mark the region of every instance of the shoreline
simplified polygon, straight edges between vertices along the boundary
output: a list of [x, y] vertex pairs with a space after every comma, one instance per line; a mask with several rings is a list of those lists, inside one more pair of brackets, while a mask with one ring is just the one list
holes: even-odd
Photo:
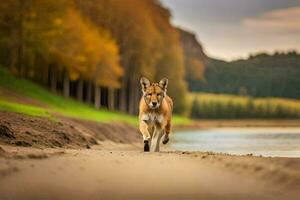
[[85, 199], [173, 199], [205, 199], [209, 200], [230, 199], [283, 200], [287, 199], [296, 200], [300, 194], [300, 158], [266, 157], [254, 156], [250, 154], [246, 155], [233, 155], [221, 153], [194, 151], [171, 151], [169, 146], [162, 145], [160, 153], [144, 153], [142, 147], [141, 136], [136, 129], [124, 124], [106, 124], [68, 118], [61, 118], [56, 122], [42, 118], [13, 113], [0, 112], [0, 186], [0, 199], [46, 199], [63, 200], [70, 199], [74, 200]]
[[203, 119], [201, 120], [196, 120], [191, 122], [191, 124], [187, 125], [175, 125], [173, 129], [174, 131], [193, 130], [209, 128], [222, 128], [229, 127], [227, 128], [234, 127], [254, 127], [265, 128], [263, 127], [272, 128], [270, 127], [275, 128], [296, 127], [300, 127], [300, 119], [242, 119], [238, 120], [234, 119]]

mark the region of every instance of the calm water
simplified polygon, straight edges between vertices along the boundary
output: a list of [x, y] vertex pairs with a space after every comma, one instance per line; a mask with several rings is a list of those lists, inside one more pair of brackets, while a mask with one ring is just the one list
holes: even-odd
[[194, 131], [187, 131], [175, 132], [172, 137], [171, 147], [177, 150], [198, 151], [208, 151], [219, 152], [242, 155], [240, 154], [248, 154], [268, 156], [293, 157], [300, 157], [300, 128], [215, 128], [213, 129], [205, 129]]

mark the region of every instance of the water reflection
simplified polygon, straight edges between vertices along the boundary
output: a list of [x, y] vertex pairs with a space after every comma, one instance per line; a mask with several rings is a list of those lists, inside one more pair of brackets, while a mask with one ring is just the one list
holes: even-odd
[[173, 148], [177, 150], [200, 151], [211, 151], [242, 155], [240, 154], [250, 154], [268, 156], [296, 157], [300, 157], [300, 128], [215, 128], [213, 129], [208, 129], [192, 131], [183, 131], [174, 133], [173, 138], [173, 142], [169, 145]]

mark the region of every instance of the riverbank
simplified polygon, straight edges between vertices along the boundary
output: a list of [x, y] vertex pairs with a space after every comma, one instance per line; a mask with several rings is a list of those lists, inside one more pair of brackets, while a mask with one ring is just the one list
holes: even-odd
[[58, 116], [54, 119], [50, 119], [46, 117], [38, 117], [10, 112], [0, 111], [0, 144], [21, 147], [48, 148], [61, 148], [74, 149], [83, 148], [90, 149], [95, 145], [102, 146], [103, 149], [107, 148], [106, 143], [107, 141], [118, 144], [128, 144], [133, 145], [140, 142], [141, 139], [137, 129], [125, 123], [118, 122], [110, 123], [102, 123], [94, 121], [84, 120], [68, 117]]
[[191, 123], [187, 125], [179, 125], [175, 127], [175, 130], [188, 130], [208, 128], [225, 127], [300, 127], [300, 119], [241, 119], [237, 120], [233, 119], [228, 120], [224, 119], [215, 119], [213, 120], [195, 120]]
[[136, 129], [128, 125], [120, 123], [102, 123], [57, 116], [56, 120], [40, 117], [35, 117], [8, 112], [0, 112], [0, 199], [111, 199], [213, 199], [279, 199], [297, 199], [300, 194], [300, 158], [280, 158], [256, 157], [251, 155], [237, 156], [207, 152], [196, 152], [172, 151], [169, 146], [162, 145], [162, 151], [158, 153], [146, 153], [142, 152], [141, 136]]

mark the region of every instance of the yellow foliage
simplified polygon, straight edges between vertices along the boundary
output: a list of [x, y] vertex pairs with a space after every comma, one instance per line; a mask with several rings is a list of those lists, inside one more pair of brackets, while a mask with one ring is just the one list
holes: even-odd
[[53, 20], [53, 24], [56, 26], [58, 26], [62, 25], [63, 21], [61, 18], [56, 18]]
[[122, 69], [119, 64], [119, 54], [117, 45], [106, 30], [102, 28], [97, 28], [87, 21], [83, 19], [79, 12], [74, 9], [69, 9], [63, 21], [64, 31], [62, 36], [58, 41], [53, 49], [53, 52], [68, 70], [71, 80], [75, 80], [82, 76], [92, 81], [96, 84], [101, 86], [120, 87], [119, 80], [123, 73]]

